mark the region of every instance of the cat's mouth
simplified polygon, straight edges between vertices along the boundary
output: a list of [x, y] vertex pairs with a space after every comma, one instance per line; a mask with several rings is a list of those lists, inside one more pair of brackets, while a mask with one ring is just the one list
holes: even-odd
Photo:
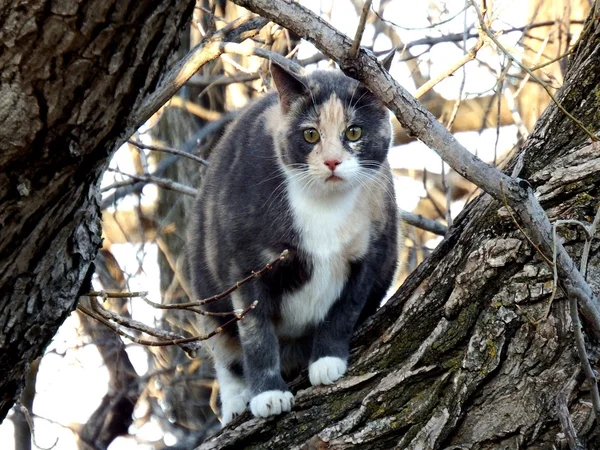
[[344, 181], [343, 178], [340, 177], [335, 175], [332, 175], [326, 179], [325, 182], [332, 182], [336, 183]]

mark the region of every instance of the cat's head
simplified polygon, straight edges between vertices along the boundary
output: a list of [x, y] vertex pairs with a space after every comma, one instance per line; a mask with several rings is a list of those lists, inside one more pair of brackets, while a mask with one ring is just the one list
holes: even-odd
[[352, 190], [374, 177], [386, 159], [391, 142], [391, 125], [388, 111], [376, 97], [357, 81], [346, 76], [340, 70], [316, 71], [304, 76], [292, 73], [272, 62], [271, 71], [274, 83], [279, 94], [279, 115], [275, 121], [275, 138], [277, 153], [287, 177], [301, 185], [310, 196]]

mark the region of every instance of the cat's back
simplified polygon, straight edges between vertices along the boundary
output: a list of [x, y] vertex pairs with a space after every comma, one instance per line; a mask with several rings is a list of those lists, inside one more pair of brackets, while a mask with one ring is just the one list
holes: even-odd
[[[273, 157], [273, 138], [270, 132], [269, 122], [272, 118], [274, 109], [278, 109], [278, 99], [276, 93], [269, 93], [251, 103], [241, 110], [238, 116], [229, 126], [213, 150], [209, 162], [209, 167], [205, 174], [201, 189], [201, 196], [215, 189], [220, 190], [237, 190], [247, 186], [251, 186], [253, 182], [259, 183], [265, 171], [270, 171], [277, 167], [276, 161]], [[225, 185], [225, 181], [233, 184], [229, 186]]]
[[[253, 270], [265, 263], [260, 259], [254, 259], [253, 255], [260, 256], [259, 248], [269, 241], [270, 230], [263, 224], [270, 223], [280, 229], [285, 229], [286, 215], [281, 213], [284, 196], [272, 194], [283, 190], [283, 179], [276, 158], [270, 122], [276, 119], [276, 113], [279, 109], [277, 92], [265, 95], [246, 106], [229, 126], [212, 151], [209, 160], [209, 166], [203, 175], [193, 217], [189, 240], [191, 244], [190, 253], [193, 283], [199, 297], [209, 297], [219, 292], [230, 283], [238, 280], [239, 272], [232, 268], [227, 256], [237, 254], [242, 242], [247, 249], [256, 247], [256, 251], [249, 251], [246, 257], [240, 257], [239, 265]], [[226, 309], [229, 302], [214, 305]]]

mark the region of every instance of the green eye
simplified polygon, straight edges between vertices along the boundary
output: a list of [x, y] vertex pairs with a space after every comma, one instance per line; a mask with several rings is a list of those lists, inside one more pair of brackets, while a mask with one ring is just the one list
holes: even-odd
[[305, 140], [310, 144], [314, 144], [318, 142], [320, 138], [320, 134], [319, 133], [316, 129], [312, 128], [308, 128], [303, 131], [303, 135]]
[[362, 128], [358, 126], [351, 126], [346, 129], [346, 130], [345, 134], [347, 139], [351, 141], [356, 141], [361, 137], [362, 133]]

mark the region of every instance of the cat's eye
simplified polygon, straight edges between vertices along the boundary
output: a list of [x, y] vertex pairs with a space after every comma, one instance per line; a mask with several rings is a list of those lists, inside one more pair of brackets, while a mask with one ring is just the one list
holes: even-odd
[[351, 126], [346, 129], [345, 134], [347, 139], [351, 141], [356, 141], [361, 138], [362, 132], [362, 128], [358, 126]]
[[318, 142], [320, 138], [320, 135], [318, 131], [314, 128], [308, 128], [303, 131], [303, 135], [305, 140], [310, 144], [314, 144]]

